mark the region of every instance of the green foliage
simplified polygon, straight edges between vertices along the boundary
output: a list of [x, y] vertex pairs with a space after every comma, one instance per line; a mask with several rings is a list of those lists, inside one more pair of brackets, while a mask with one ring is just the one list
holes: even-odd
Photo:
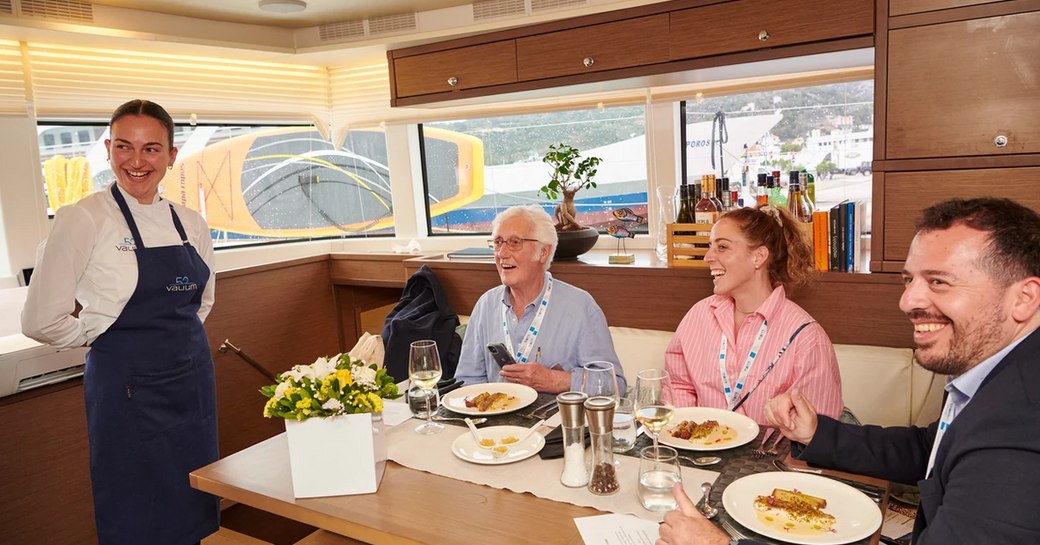
[[312, 417], [327, 417], [344, 414], [371, 413], [382, 413], [382, 399], [395, 399], [401, 396], [392, 377], [375, 365], [367, 365], [361, 359], [353, 359], [346, 353], [328, 358], [320, 358], [310, 365], [298, 365], [276, 377], [278, 384], [264, 386], [259, 390], [268, 400], [264, 408], [264, 416], [268, 418], [284, 418], [302, 421]]
[[539, 189], [539, 193], [553, 200], [559, 198], [560, 194], [566, 191], [573, 193], [585, 188], [593, 188], [598, 187], [592, 179], [597, 173], [598, 167], [602, 162], [601, 158], [592, 156], [581, 159], [580, 151], [576, 148], [566, 144], [550, 144], [542, 159], [550, 168], [550, 181]]

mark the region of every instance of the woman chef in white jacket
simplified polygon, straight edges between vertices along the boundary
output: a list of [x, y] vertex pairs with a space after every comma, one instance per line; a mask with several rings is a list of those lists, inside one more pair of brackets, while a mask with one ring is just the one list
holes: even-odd
[[[159, 104], [136, 99], [119, 107], [111, 117], [108, 156], [117, 183], [59, 210], [32, 277], [22, 318], [23, 334], [56, 347], [89, 346], [84, 381], [95, 519], [100, 544], [194, 544], [218, 529], [219, 505], [216, 497], [190, 489], [188, 473], [218, 459], [214, 369], [203, 321], [212, 306], [214, 293], [213, 254], [209, 228], [200, 214], [158, 196], [158, 185], [176, 159], [173, 119]], [[77, 301], [83, 309], [74, 316]]]

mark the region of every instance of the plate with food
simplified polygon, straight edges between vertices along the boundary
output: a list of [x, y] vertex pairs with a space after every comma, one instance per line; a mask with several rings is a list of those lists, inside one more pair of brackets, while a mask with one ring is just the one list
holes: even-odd
[[790, 543], [809, 545], [837, 545], [857, 541], [872, 535], [882, 524], [882, 515], [878, 506], [867, 496], [855, 488], [824, 476], [793, 472], [769, 472], [750, 475], [736, 480], [725, 488], [722, 498], [723, 505], [731, 517], [741, 525], [764, 536]]
[[530, 405], [537, 399], [538, 395], [534, 389], [524, 385], [508, 383], [491, 383], [464, 386], [449, 393], [441, 398], [442, 406], [454, 412], [467, 415], [488, 416], [509, 413]]
[[675, 410], [668, 426], [660, 433], [659, 442], [680, 449], [703, 451], [723, 450], [747, 444], [755, 439], [760, 431], [757, 423], [744, 415], [723, 409], [704, 407], [683, 407]]
[[478, 464], [493, 465], [507, 464], [525, 459], [535, 455], [545, 446], [544, 436], [537, 432], [531, 434], [529, 428], [518, 426], [494, 426], [480, 429], [479, 433], [483, 444], [478, 443], [473, 434], [467, 431], [459, 435], [452, 444], [452, 452], [458, 457], [466, 461]]

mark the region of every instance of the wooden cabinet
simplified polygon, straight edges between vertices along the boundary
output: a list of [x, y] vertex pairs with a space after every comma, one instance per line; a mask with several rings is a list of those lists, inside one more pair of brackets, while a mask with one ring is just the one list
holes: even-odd
[[773, 0], [736, 0], [736, 1], [686, 9], [671, 12], [669, 33], [670, 55], [673, 60], [693, 58], [863, 35], [870, 35], [874, 29], [874, 6], [872, 0], [845, 0], [781, 2]]
[[524, 81], [601, 71], [664, 62], [668, 60], [668, 14], [659, 14], [648, 16], [520, 38], [516, 39], [516, 50], [519, 79]]
[[895, 159], [1040, 153], [1040, 80], [1037, 70], [1040, 65], [1040, 40], [1036, 37], [1040, 24], [1040, 11], [892, 30], [889, 34], [887, 100], [886, 159]]
[[932, 11], [985, 4], [1001, 1], [1003, 0], [889, 0], [889, 15], [895, 16]]
[[489, 43], [406, 56], [392, 56], [392, 62], [396, 96], [403, 97], [448, 92], [517, 82], [515, 40], [503, 40]]
[[[905, 260], [914, 232], [914, 224], [922, 209], [952, 197], [972, 198], [998, 195], [1008, 197], [1040, 212], [1040, 167], [1010, 168], [938, 171], [900, 172], [888, 172], [884, 174], [884, 196], [875, 195], [875, 199], [884, 198], [884, 260], [891, 262], [901, 262]], [[891, 266], [892, 273], [899, 270]]]

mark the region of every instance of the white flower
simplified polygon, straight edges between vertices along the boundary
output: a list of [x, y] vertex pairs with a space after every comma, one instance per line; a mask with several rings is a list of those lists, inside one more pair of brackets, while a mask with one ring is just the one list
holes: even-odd
[[341, 410], [344, 406], [339, 400], [334, 398], [331, 398], [321, 405], [323, 409], [328, 410], [333, 412], [337, 412]]
[[334, 373], [336, 370], [336, 363], [339, 357], [338, 355], [328, 359], [324, 358], [319, 358], [311, 365], [314, 375], [312, 379], [322, 380], [323, 379], [330, 374]]
[[376, 371], [364, 366], [353, 367], [352, 371], [355, 383], [374, 389], [376, 388]]
[[285, 376], [286, 375], [296, 382], [301, 382], [302, 378], [307, 377], [313, 377], [313, 372], [309, 366], [297, 365], [285, 372]]
[[290, 381], [284, 381], [276, 385], [275, 393], [273, 397], [277, 400], [285, 397], [285, 393], [291, 386]]

